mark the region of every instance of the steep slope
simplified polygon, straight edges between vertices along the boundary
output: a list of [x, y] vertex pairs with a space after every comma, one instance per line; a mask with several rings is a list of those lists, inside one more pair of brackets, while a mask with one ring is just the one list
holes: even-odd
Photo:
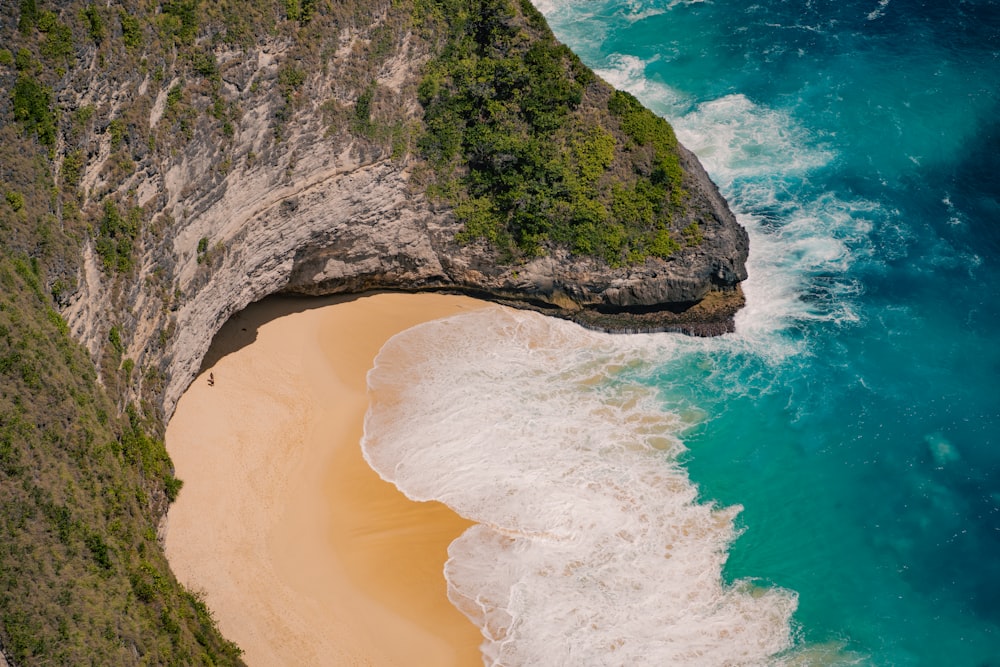
[[[409, 2], [282, 0], [272, 3], [129, 0], [115, 3], [0, 1], [0, 245], [10, 303], [5, 302], [4, 401], [0, 415], [0, 498], [11, 544], [0, 560], [8, 588], [1, 598], [0, 648], [17, 664], [47, 661], [150, 662], [236, 659], [232, 648], [211, 631], [202, 605], [176, 586], [151, 535], [177, 485], [158, 437], [221, 324], [248, 304], [272, 293], [330, 294], [382, 289], [459, 291], [613, 330], [671, 330], [706, 335], [728, 331], [741, 301], [748, 239], [694, 156], [677, 144], [669, 125], [599, 80], [554, 38], [531, 4], [496, 0], [416, 0]], [[86, 607], [54, 606], [64, 584], [59, 572], [89, 572], [99, 593]], [[89, 620], [94, 609], [127, 611], [139, 619], [131, 626], [96, 628]], [[17, 563], [30, 551], [40, 564], [27, 594]], [[66, 384], [88, 376], [68, 334], [86, 349], [97, 372], [84, 386]], [[45, 409], [33, 408], [65, 394], [56, 418], [69, 432], [53, 431]], [[52, 368], [54, 383], [35, 382], [32, 368]], [[27, 518], [48, 517], [28, 532]], [[119, 489], [109, 501], [107, 479]], [[72, 450], [68, 464], [51, 465]], [[30, 348], [45, 339], [57, 347]]]

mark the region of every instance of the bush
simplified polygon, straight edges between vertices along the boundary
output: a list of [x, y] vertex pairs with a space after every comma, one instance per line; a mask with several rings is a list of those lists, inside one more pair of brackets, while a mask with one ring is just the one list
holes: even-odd
[[672, 128], [667, 121], [647, 109], [631, 94], [621, 91], [615, 91], [609, 100], [608, 108], [620, 121], [622, 131], [640, 146], [650, 146], [653, 150], [653, 171], [650, 178], [654, 184], [661, 185], [668, 189], [672, 203], [678, 206], [686, 195], [681, 186], [683, 176], [678, 149], [678, 143]]
[[104, 270], [110, 274], [117, 272], [123, 273], [131, 270], [133, 263], [133, 244], [138, 235], [141, 222], [142, 210], [135, 207], [129, 210], [126, 216], [122, 216], [114, 201], [106, 198], [104, 208], [104, 213], [100, 221], [95, 246], [96, 251], [101, 258]]
[[124, 140], [126, 128], [124, 120], [120, 118], [115, 118], [109, 124], [108, 129], [108, 133], [110, 137], [111, 148], [113, 151], [118, 149]]
[[85, 163], [82, 150], [78, 150], [66, 154], [63, 160], [60, 171], [64, 186], [75, 189], [79, 184], [82, 176]]
[[371, 137], [373, 126], [371, 118], [372, 104], [376, 88], [376, 84], [372, 83], [360, 94], [356, 102], [353, 116], [351, 124], [351, 128], [353, 132], [362, 136]]
[[99, 46], [103, 40], [106, 32], [103, 19], [97, 6], [90, 4], [81, 12], [87, 27], [88, 34], [94, 44]]
[[692, 222], [681, 231], [686, 245], [690, 247], [695, 247], [701, 244], [704, 238], [698, 222]]
[[21, 33], [26, 36], [36, 27], [38, 16], [38, 12], [35, 0], [21, 0], [20, 5], [20, 13], [18, 23], [18, 28]]
[[209, 51], [199, 51], [192, 55], [192, 66], [194, 71], [201, 76], [207, 79], [215, 79], [219, 77], [218, 68], [214, 52]]
[[[69, 330], [34, 283], [40, 270], [27, 261], [13, 261], [0, 252], [0, 447], [0, 617], [0, 641], [11, 664], [118, 665], [138, 654], [145, 664], [240, 664], [238, 648], [219, 636], [204, 605], [176, 582], [156, 541], [156, 526], [161, 516], [163, 499], [175, 497], [180, 485], [174, 478], [162, 442], [150, 435], [151, 419], [130, 405], [123, 420], [96, 377], [88, 352], [70, 338]], [[170, 609], [169, 630], [164, 628], [163, 609]]]
[[143, 43], [141, 25], [138, 19], [130, 14], [123, 10], [119, 10], [119, 19], [122, 31], [123, 41], [127, 48], [132, 49], [139, 48]]
[[51, 146], [55, 143], [56, 135], [56, 122], [55, 115], [52, 110], [52, 91], [38, 82], [29, 74], [22, 72], [18, 76], [12, 92], [12, 100], [14, 119], [21, 122], [28, 134], [35, 133], [42, 144], [46, 146]]
[[38, 31], [45, 33], [46, 37], [41, 46], [40, 51], [42, 55], [54, 60], [66, 60], [74, 55], [73, 36], [70, 27], [61, 23], [53, 12], [43, 11], [38, 18]]
[[181, 45], [189, 45], [193, 43], [198, 31], [198, 0], [164, 0], [162, 4], [161, 27], [164, 33]]
[[8, 191], [5, 196], [5, 198], [8, 203], [15, 212], [22, 210], [24, 206], [24, 198], [21, 193], [14, 191]]

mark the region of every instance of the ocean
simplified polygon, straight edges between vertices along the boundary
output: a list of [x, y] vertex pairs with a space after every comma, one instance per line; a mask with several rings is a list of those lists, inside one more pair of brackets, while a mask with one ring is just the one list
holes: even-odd
[[737, 317], [737, 333], [709, 340], [670, 335], [609, 336], [529, 313], [490, 309], [420, 326], [389, 341], [368, 378], [375, 397], [366, 423], [365, 454], [372, 466], [414, 499], [439, 499], [478, 524], [451, 545], [446, 571], [451, 600], [484, 629], [486, 665], [1000, 665], [1000, 283], [1000, 2], [860, 0], [820, 1], [545, 0], [539, 5], [558, 36], [607, 81], [632, 93], [672, 122], [681, 141], [697, 154], [752, 237], [746, 307]]

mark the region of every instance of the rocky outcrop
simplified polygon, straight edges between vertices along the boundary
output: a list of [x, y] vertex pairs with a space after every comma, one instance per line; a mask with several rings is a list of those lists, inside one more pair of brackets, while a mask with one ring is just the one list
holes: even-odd
[[[695, 157], [684, 150], [688, 181], [685, 188], [692, 194], [691, 219], [699, 223], [703, 241], [664, 260], [653, 258], [638, 266], [611, 268], [599, 260], [559, 251], [515, 265], [503, 263], [487, 244], [458, 245], [453, 239], [458, 229], [449, 214], [432, 210], [421, 196], [399, 197], [403, 183], [387, 173], [361, 182], [349, 180], [347, 185], [359, 199], [330, 208], [331, 188], [300, 195], [285, 204], [285, 217], [308, 220], [314, 231], [294, 255], [292, 270], [283, 291], [319, 295], [387, 289], [422, 290], [452, 290], [576, 321], [584, 325], [609, 331], [672, 331], [700, 335], [715, 335], [732, 330], [732, 316], [743, 303], [738, 283], [746, 278], [747, 237]], [[710, 294], [713, 308], [699, 307]], [[310, 222], [322, 218], [329, 223], [313, 226]], [[363, 196], [379, 201], [360, 205]], [[351, 222], [336, 219], [344, 211]]]
[[[271, 122], [281, 101], [276, 95], [251, 94], [255, 82], [275, 80], [282, 45], [273, 43], [251, 52], [217, 53], [229, 94], [243, 104], [242, 115], [221, 169], [219, 147], [198, 134], [170, 155], [146, 155], [117, 192], [134, 192], [140, 206], [158, 211], [140, 240], [140, 267], [127, 280], [102, 272], [92, 246], [85, 250], [76, 290], [63, 311], [74, 333], [98, 359], [113, 326], [122, 332], [125, 354], [139, 368], [132, 397], [155, 395], [166, 417], [196, 373], [215, 333], [228, 318], [256, 300], [275, 293], [322, 295], [387, 290], [437, 290], [459, 292], [568, 319], [607, 331], [672, 331], [711, 336], [732, 330], [733, 314], [743, 305], [739, 284], [746, 276], [747, 236], [694, 156], [682, 148], [683, 184], [690, 197], [686, 215], [697, 222], [703, 238], [666, 259], [651, 258], [638, 265], [611, 268], [597, 260], [559, 252], [517, 263], [505, 262], [485, 243], [458, 244], [454, 238], [460, 226], [449, 209], [428, 200], [415, 180], [416, 159], [396, 156], [362, 139], [331, 135], [321, 120], [317, 102], [299, 109], [276, 142]], [[421, 59], [396, 59], [380, 73], [379, 83], [412, 101]], [[103, 143], [93, 149], [82, 178], [88, 191], [99, 191], [109, 151]], [[149, 98], [149, 125], [154, 129], [163, 115], [165, 92], [146, 93], [144, 80], [134, 94]], [[306, 91], [330, 91], [336, 87], [337, 67], [311, 75]], [[121, 90], [101, 90], [97, 80], [87, 99], [128, 95]], [[416, 118], [420, 109], [412, 103], [409, 113]]]

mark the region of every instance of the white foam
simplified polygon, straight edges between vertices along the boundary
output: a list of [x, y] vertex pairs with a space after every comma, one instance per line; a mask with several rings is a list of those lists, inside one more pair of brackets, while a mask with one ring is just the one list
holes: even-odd
[[643, 60], [632, 55], [615, 54], [598, 73], [615, 86], [630, 91], [648, 106], [670, 120], [681, 142], [697, 155], [750, 234], [749, 279], [743, 284], [748, 306], [737, 315], [737, 332], [758, 348], [773, 347], [767, 354], [783, 355], [798, 352], [801, 348], [775, 336], [810, 319], [848, 325], [860, 320], [852, 304], [860, 286], [847, 276], [854, 262], [871, 256], [870, 237], [874, 220], [892, 216], [873, 202], [861, 199], [846, 201], [830, 193], [815, 193], [806, 187], [811, 174], [837, 160], [837, 156], [786, 112], [764, 107], [737, 93], [696, 104], [682, 93], [646, 77], [646, 69], [654, 60]]
[[483, 629], [485, 663], [491, 665], [759, 664], [793, 644], [790, 617], [797, 603], [793, 592], [741, 583], [725, 586], [720, 572], [735, 533], [733, 518], [740, 508], [717, 508], [697, 501], [697, 490], [675, 459], [683, 448], [676, 434], [689, 425], [681, 416], [665, 413], [653, 390], [624, 380], [622, 375], [672, 358], [706, 342], [671, 336], [607, 336], [538, 315], [497, 308], [423, 325], [397, 336], [382, 349], [368, 378], [373, 400], [365, 425], [364, 452], [372, 467], [413, 499], [437, 499], [478, 523], [450, 546], [446, 573], [451, 601]]
[[873, 21], [878, 19], [885, 15], [886, 10], [890, 4], [890, 0], [879, 0], [877, 7], [870, 12], [866, 17], [868, 21]]

